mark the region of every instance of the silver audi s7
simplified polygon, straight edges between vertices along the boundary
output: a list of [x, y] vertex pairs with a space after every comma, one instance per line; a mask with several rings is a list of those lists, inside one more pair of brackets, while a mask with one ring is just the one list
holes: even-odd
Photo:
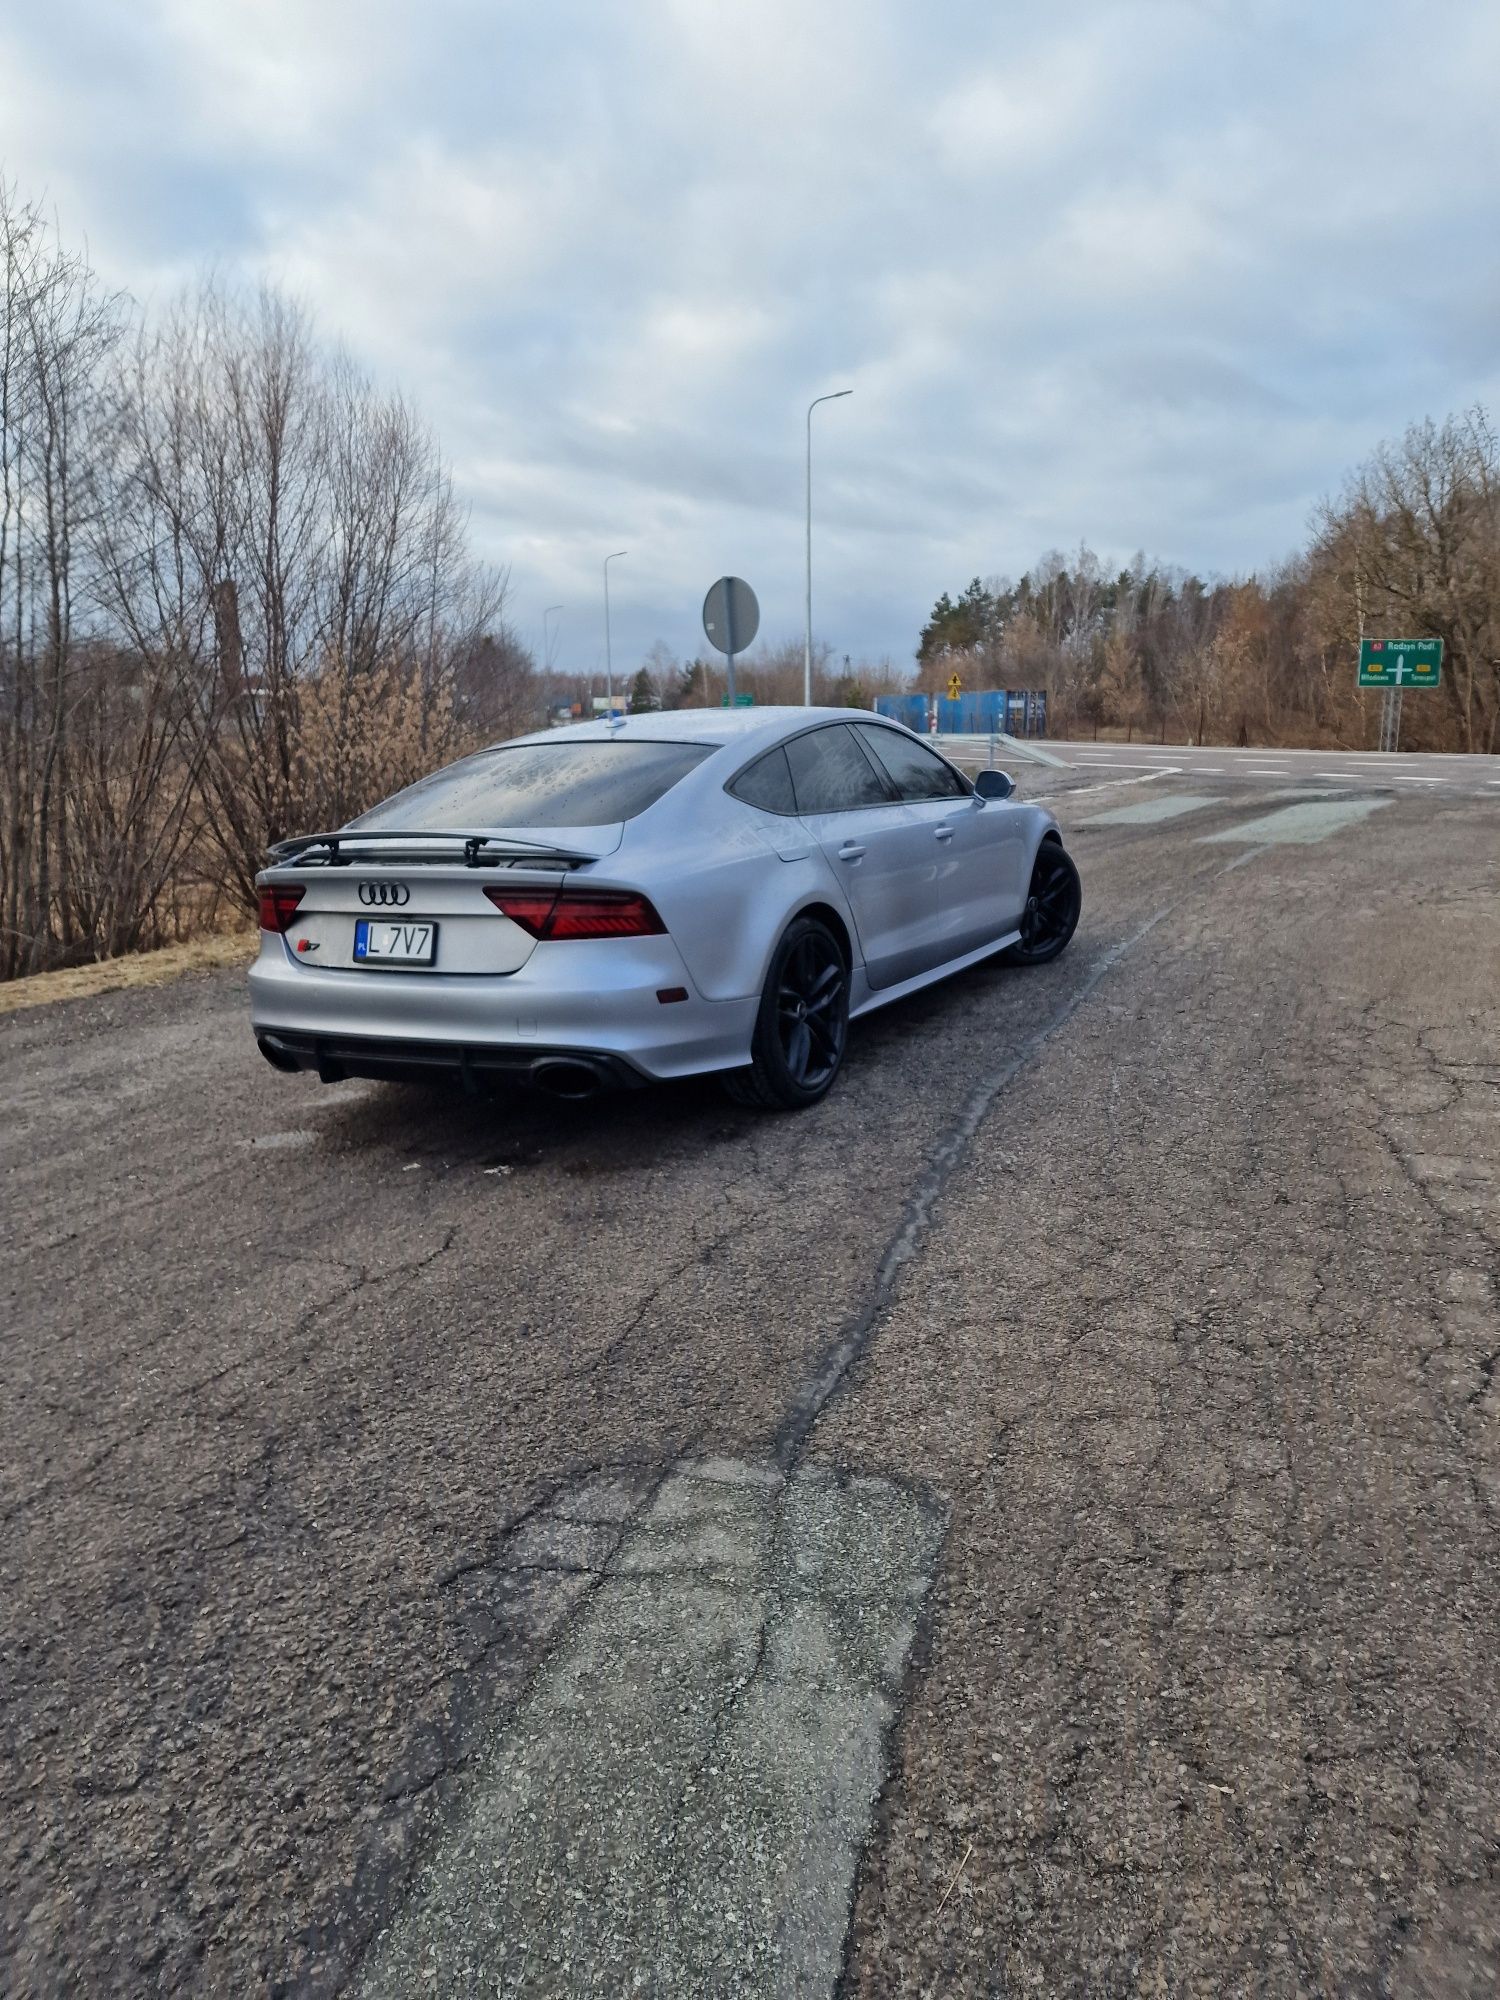
[[917, 735], [862, 710], [768, 708], [650, 713], [556, 729], [497, 745], [437, 771], [341, 829], [282, 842], [259, 880], [261, 951], [250, 975], [254, 1034], [265, 1057], [280, 1070], [314, 1069], [326, 1080], [453, 1073], [473, 1088], [503, 1072], [565, 1097], [716, 1070], [743, 1103], [797, 1109], [821, 1099], [840, 1070], [849, 1021], [998, 952], [1019, 964], [1045, 963], [1067, 946], [1080, 914], [1079, 878], [1049, 811], [1017, 800], [1002, 773], [972, 782]]

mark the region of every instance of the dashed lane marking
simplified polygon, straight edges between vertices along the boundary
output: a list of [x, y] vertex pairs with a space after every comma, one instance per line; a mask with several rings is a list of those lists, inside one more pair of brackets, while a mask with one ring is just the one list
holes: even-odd
[[1442, 782], [1439, 778], [1413, 774], [1384, 772], [1378, 769], [1372, 772], [1320, 772], [1312, 774], [1314, 778], [1367, 786], [1376, 782], [1382, 783], [1391, 782], [1436, 785]]

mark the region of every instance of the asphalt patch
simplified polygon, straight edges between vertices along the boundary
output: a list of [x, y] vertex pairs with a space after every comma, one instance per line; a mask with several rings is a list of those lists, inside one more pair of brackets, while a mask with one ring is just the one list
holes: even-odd
[[[944, 1531], [946, 1510], [887, 1481], [727, 1460], [685, 1463], [666, 1478], [609, 1557], [601, 1579], [513, 1717], [478, 1756], [461, 1801], [417, 1875], [405, 1907], [368, 1956], [359, 1990], [366, 1996], [560, 1993], [755, 1996], [832, 1994], [839, 1974], [857, 1866], [883, 1780], [905, 1667]], [[528, 1523], [528, 1561], [587, 1569], [594, 1554], [589, 1528], [556, 1513]]]
[[1147, 825], [1168, 820], [1221, 803], [1221, 796], [1177, 794], [1153, 797], [1133, 804], [1114, 808], [1082, 822], [1082, 827]]
[[1380, 807], [1390, 803], [1389, 798], [1354, 798], [1331, 800], [1313, 800], [1290, 806], [1231, 828], [1200, 837], [1201, 844], [1241, 843], [1260, 846], [1270, 844], [1315, 844], [1363, 820]]

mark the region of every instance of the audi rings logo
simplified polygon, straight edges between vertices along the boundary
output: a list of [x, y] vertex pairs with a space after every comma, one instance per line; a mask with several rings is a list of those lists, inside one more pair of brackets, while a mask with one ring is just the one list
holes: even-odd
[[368, 907], [402, 907], [410, 902], [410, 891], [406, 885], [398, 883], [376, 882], [365, 882], [358, 885], [359, 900]]

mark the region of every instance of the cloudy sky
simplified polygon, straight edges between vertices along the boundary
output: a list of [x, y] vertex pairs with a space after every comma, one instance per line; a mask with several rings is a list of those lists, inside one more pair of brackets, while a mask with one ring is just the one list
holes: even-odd
[[207, 264], [288, 285], [381, 377], [410, 389], [444, 438], [484, 552], [511, 565], [517, 627], [536, 643], [544, 606], [561, 601], [560, 661], [590, 671], [602, 652], [601, 557], [613, 548], [616, 660], [632, 664], [655, 637], [692, 651], [703, 589], [726, 569], [754, 583], [771, 640], [801, 635], [803, 411], [810, 396], [847, 385], [855, 394], [815, 418], [816, 630], [841, 653], [906, 660], [935, 595], [1085, 539], [1109, 560], [1141, 549], [1212, 573], [1245, 573], [1297, 545], [1314, 502], [1383, 436], [1476, 399], [1500, 404], [1500, 6], [1493, 0], [683, 0], [0, 0], [0, 162], [26, 194], [45, 193], [109, 278], [160, 301]]

